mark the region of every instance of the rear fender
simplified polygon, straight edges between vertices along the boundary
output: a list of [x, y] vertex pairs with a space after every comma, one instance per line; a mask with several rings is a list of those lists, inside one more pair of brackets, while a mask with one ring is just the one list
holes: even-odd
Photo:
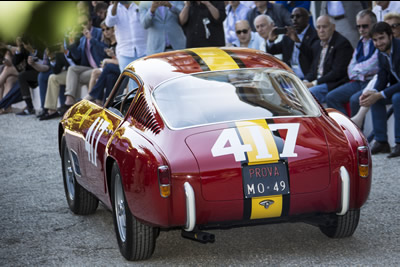
[[[161, 198], [157, 173], [158, 166], [167, 165], [165, 160], [149, 141], [132, 129], [128, 127], [120, 127], [114, 134], [108, 145], [107, 152], [109, 158], [113, 158], [118, 165], [120, 171], [125, 194], [131, 213], [138, 219], [143, 222], [156, 226], [164, 225], [168, 225], [170, 211], [170, 198]], [[112, 164], [107, 164], [107, 168], [112, 168]], [[108, 169], [106, 173], [111, 173]]]
[[[350, 185], [351, 194], [350, 195], [350, 209], [357, 209], [361, 207], [366, 201], [370, 192], [372, 176], [372, 162], [369, 145], [367, 140], [360, 129], [346, 116], [334, 109], [327, 109], [328, 114], [331, 119], [340, 126], [341, 129], [348, 142], [350, 151], [355, 157], [353, 161], [354, 163], [352, 169], [348, 171], [350, 175], [351, 184]], [[364, 178], [359, 176], [358, 169], [358, 165], [357, 150], [359, 146], [364, 146], [368, 147], [369, 159], [369, 173], [368, 177]]]

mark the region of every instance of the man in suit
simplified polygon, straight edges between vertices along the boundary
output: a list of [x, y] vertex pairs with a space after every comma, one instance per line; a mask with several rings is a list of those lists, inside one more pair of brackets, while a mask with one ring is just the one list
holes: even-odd
[[83, 15], [79, 18], [82, 29], [83, 36], [75, 43], [68, 47], [70, 55], [75, 62], [80, 62], [80, 65], [73, 66], [68, 68], [66, 79], [66, 88], [65, 93], [66, 99], [65, 104], [66, 108], [73, 105], [80, 94], [81, 85], [90, 83], [89, 82], [92, 71], [100, 66], [100, 62], [107, 56], [104, 50], [108, 46], [103, 42], [101, 41], [102, 31], [100, 28], [93, 27], [87, 15]]
[[179, 23], [179, 15], [184, 5], [182, 1], [141, 1], [139, 7], [140, 17], [140, 21], [143, 27], [148, 30], [146, 55], [149, 55], [170, 50], [184, 49], [186, 44], [186, 38], [182, 29]]
[[395, 140], [396, 144], [392, 151], [388, 156], [388, 158], [396, 157], [400, 156], [400, 40], [393, 37], [391, 26], [385, 22], [379, 22], [373, 26], [370, 32], [371, 37], [375, 46], [379, 51], [378, 57], [379, 67], [378, 77], [373, 90], [369, 90], [363, 93], [360, 97], [360, 106], [371, 106], [373, 129], [375, 137], [375, 141], [371, 149], [371, 154], [384, 153], [390, 153], [390, 147], [388, 143], [387, 130], [387, 119], [386, 104], [392, 104], [395, 124]]
[[321, 41], [315, 43], [313, 49], [314, 53], [314, 57], [310, 72], [306, 73], [303, 81], [320, 103], [325, 103], [326, 94], [331, 90], [348, 81], [347, 71], [347, 67], [352, 57], [353, 49], [349, 41], [339, 33], [335, 31], [335, 25], [333, 19], [327, 15], [322, 15], [317, 20], [316, 25], [318, 36]]
[[328, 15], [333, 18], [335, 25], [337, 31], [350, 41], [353, 47], [353, 48], [357, 47], [359, 37], [357, 28], [353, 26], [356, 24], [356, 15], [362, 10], [368, 8], [367, 1], [321, 1], [320, 15]]
[[314, 56], [312, 48], [315, 42], [319, 40], [316, 30], [309, 24], [309, 12], [305, 9], [300, 7], [294, 9], [291, 16], [293, 27], [286, 27], [287, 31], [281, 42], [275, 43], [274, 42], [278, 36], [274, 33], [273, 29], [269, 34], [269, 39], [267, 45], [267, 52], [273, 54], [282, 54], [282, 60], [289, 65], [300, 79], [304, 79], [304, 75], [310, 71]]

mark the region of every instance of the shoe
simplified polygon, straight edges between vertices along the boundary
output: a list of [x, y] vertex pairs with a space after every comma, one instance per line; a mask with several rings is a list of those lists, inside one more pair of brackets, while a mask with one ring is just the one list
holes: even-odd
[[380, 153], [390, 153], [390, 147], [388, 143], [386, 142], [381, 142], [375, 141], [373, 145], [372, 144], [371, 153], [372, 155]]
[[57, 111], [51, 114], [48, 114], [44, 116], [39, 119], [40, 121], [53, 119], [56, 118], [61, 117], [61, 114]]
[[0, 115], [5, 114], [11, 113], [12, 112], [11, 108], [6, 108], [8, 109], [0, 109]]
[[93, 98], [89, 93], [88, 95], [86, 95], [83, 99], [90, 101], [91, 101], [95, 100], [94, 96]]
[[40, 119], [42, 117], [48, 115], [48, 111], [45, 109], [43, 109], [36, 117]]
[[69, 108], [73, 106], [74, 105], [67, 105], [65, 104], [58, 109], [58, 113], [61, 115], [64, 115], [65, 113]]
[[35, 110], [33, 109], [25, 108], [24, 110], [18, 113], [15, 114], [19, 116], [33, 115], [35, 114]]
[[396, 143], [395, 147], [393, 148], [391, 153], [386, 157], [388, 158], [392, 158], [400, 156], [400, 144]]

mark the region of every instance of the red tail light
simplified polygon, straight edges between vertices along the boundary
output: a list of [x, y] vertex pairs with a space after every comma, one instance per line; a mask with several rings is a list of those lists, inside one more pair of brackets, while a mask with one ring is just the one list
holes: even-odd
[[158, 177], [159, 181], [160, 195], [165, 198], [169, 196], [170, 194], [170, 174], [169, 167], [164, 165], [165, 166], [159, 166], [158, 169]]
[[358, 169], [360, 177], [366, 178], [369, 174], [369, 166], [370, 160], [369, 155], [369, 151], [367, 146], [360, 146], [362, 147], [358, 147], [357, 151], [358, 161]]

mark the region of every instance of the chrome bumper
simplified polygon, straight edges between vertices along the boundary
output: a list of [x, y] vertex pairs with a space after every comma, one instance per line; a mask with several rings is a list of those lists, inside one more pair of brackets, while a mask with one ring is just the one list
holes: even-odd
[[189, 232], [193, 230], [196, 224], [196, 213], [195, 198], [194, 191], [190, 184], [187, 182], [184, 183], [184, 188], [186, 200], [186, 222], [184, 230]]
[[341, 211], [336, 214], [338, 215], [342, 215], [346, 214], [349, 209], [350, 195], [350, 179], [349, 174], [345, 167], [343, 165], [340, 169], [341, 185]]

